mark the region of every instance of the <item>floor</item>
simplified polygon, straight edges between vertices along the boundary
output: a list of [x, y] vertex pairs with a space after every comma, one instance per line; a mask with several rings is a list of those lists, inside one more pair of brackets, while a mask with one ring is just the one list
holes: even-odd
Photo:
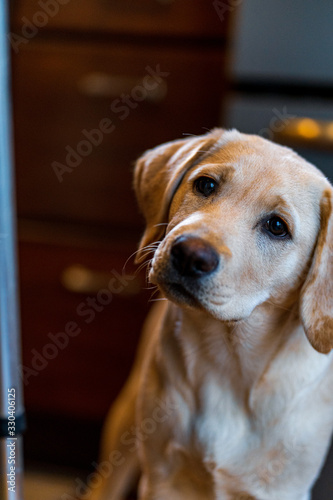
[[29, 471], [25, 476], [24, 485], [24, 500], [75, 500], [75, 486], [76, 488], [75, 476], [54, 474], [50, 472], [45, 473]]
[[[81, 478], [83, 479], [88, 476], [81, 475], [81, 477], [74, 474], [63, 474], [47, 472], [45, 473], [29, 471], [29, 472], [25, 474], [24, 489], [24, 500], [79, 500], [79, 492], [83, 493], [81, 499], [86, 498], [85, 490], [79, 490], [79, 485], [83, 485]], [[128, 500], [136, 500], [136, 494], [133, 494], [128, 497]]]

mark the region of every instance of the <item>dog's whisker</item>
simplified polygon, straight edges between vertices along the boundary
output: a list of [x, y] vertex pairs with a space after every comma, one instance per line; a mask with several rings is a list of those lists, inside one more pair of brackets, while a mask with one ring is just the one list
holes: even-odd
[[158, 248], [158, 247], [162, 240], [161, 241], [157, 241], [148, 245], [147, 245], [141, 249], [138, 250], [140, 251], [151, 248]]
[[144, 256], [150, 253], [151, 252], [155, 252], [159, 245], [161, 241], [157, 241], [137, 250], [130, 255], [126, 260], [123, 266], [123, 271], [125, 271], [125, 269], [129, 261], [136, 255], [141, 252], [143, 256]]
[[140, 266], [136, 271], [134, 274], [137, 275], [146, 267], [145, 276], [145, 280], [147, 284], [149, 281], [149, 274], [150, 272], [152, 259], [148, 259], [150, 260], [146, 261], [142, 264]]
[[[152, 256], [152, 258], [148, 258], [138, 266], [137, 270], [139, 270], [140, 271], [143, 267], [151, 262], [152, 262], [153, 258]], [[148, 256], [150, 252], [146, 252], [145, 255], [146, 258]]]
[[[140, 266], [134, 273], [135, 276], [137, 276], [146, 266], [149, 266], [150, 262], [151, 261], [147, 261], [140, 265]], [[146, 267], [148, 268], [150, 267]]]
[[159, 246], [161, 242], [161, 240], [159, 241], [155, 241], [141, 248], [139, 248], [132, 253], [131, 254], [126, 260], [124, 265], [123, 268], [124, 269], [130, 260], [131, 259], [136, 255], [141, 252], [141, 253], [144, 252], [148, 251], [152, 252], [152, 251], [157, 249]]
[[123, 266], [122, 270], [125, 271], [125, 269], [129, 261], [139, 252], [140, 252], [140, 249], [137, 250], [130, 255], [126, 260]]
[[[143, 247], [142, 248], [141, 250], [147, 248], [148, 248], [152, 246], [158, 245], [164, 240], [156, 240], [152, 242]], [[140, 249], [138, 250], [140, 251]]]
[[154, 295], [159, 292], [159, 288], [156, 286], [151, 288], [155, 288], [150, 297], [149, 302], [158, 301], [163, 299], [164, 300], [168, 300], [164, 298], [161, 298], [163, 297], [153, 299]]
[[198, 137], [200, 136], [195, 134], [189, 133], [185, 133], [185, 132], [181, 135], [189, 137]]
[[153, 252], [154, 254], [157, 248], [150, 248], [152, 249], [148, 249], [144, 251], [143, 250], [142, 257], [146, 257], [148, 255]]

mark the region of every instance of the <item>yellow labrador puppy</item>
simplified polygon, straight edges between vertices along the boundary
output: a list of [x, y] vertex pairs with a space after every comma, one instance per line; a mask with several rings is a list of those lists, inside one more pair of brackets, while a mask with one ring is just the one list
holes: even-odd
[[135, 184], [139, 204], [146, 218], [147, 228], [142, 239], [137, 260], [149, 262], [149, 281], [156, 285], [164, 297], [148, 318], [137, 361], [127, 384], [111, 411], [106, 427], [100, 467], [103, 483], [93, 497], [100, 500], [124, 500], [132, 483], [140, 473], [139, 500], [310, 500], [311, 488], [324, 461], [333, 427], [333, 244], [332, 187], [322, 173], [291, 150], [255, 136], [216, 129], [206, 135], [171, 142], [146, 152], [136, 165]]

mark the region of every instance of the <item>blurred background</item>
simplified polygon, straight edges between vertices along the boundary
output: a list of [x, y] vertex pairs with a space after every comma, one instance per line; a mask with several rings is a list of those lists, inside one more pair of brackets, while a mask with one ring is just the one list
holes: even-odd
[[[11, 0], [11, 25], [8, 37], [11, 46], [14, 119], [23, 359], [21, 368], [28, 421], [25, 442], [28, 500], [59, 498], [68, 491], [78, 492], [96, 466], [101, 428], [108, 409], [121, 387], [131, 367], [142, 323], [147, 313], [151, 292], [146, 290], [144, 272], [134, 276], [133, 255], [143, 229], [143, 220], [138, 212], [132, 187], [132, 172], [135, 159], [146, 149], [187, 134], [202, 134], [214, 126], [233, 127], [291, 146], [323, 170], [332, 182], [333, 118], [333, 3], [322, 0], [122, 0]], [[314, 500], [331, 500], [333, 489], [333, 462], [331, 454], [314, 494]]]

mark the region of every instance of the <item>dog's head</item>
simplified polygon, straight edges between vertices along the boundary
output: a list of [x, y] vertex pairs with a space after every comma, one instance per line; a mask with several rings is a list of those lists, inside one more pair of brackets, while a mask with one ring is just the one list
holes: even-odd
[[141, 242], [137, 261], [143, 260], [151, 248], [156, 248], [150, 271], [150, 281], [157, 285], [165, 296], [178, 304], [199, 307], [221, 321], [234, 321], [246, 319], [256, 307], [268, 301], [283, 307], [291, 297], [298, 296], [302, 321], [311, 345], [320, 352], [327, 353], [333, 348], [332, 264], [333, 236], [332, 207], [332, 187], [320, 171], [287, 148], [279, 146], [259, 137], [241, 134], [235, 130], [229, 131], [216, 129], [206, 135], [171, 142], [146, 152], [136, 165], [135, 186], [139, 203], [146, 219], [147, 227]]

